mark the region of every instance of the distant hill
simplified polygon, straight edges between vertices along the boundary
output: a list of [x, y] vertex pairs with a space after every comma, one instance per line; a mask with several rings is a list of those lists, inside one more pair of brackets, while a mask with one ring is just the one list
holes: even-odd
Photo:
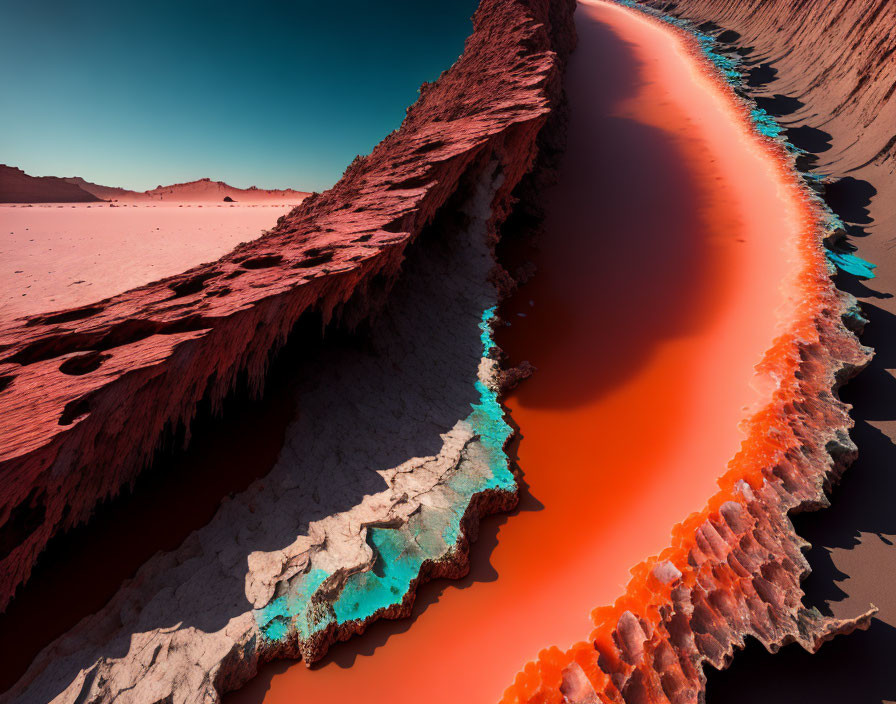
[[284, 201], [301, 201], [310, 193], [289, 189], [260, 189], [254, 186], [247, 189], [238, 188], [220, 181], [213, 181], [208, 178], [165, 186], [160, 185], [153, 189], [142, 192], [94, 184], [79, 177], [71, 177], [64, 180], [104, 200], [135, 201], [219, 202], [229, 197], [233, 202]]
[[80, 177], [69, 177], [61, 179], [69, 183], [75, 185], [87, 192], [92, 194], [98, 198], [104, 200], [122, 199], [134, 196], [139, 196], [143, 194], [131, 190], [115, 187], [109, 187], [89, 182]]
[[0, 203], [88, 202], [105, 201], [139, 202], [158, 201], [193, 202], [221, 202], [227, 199], [233, 202], [268, 202], [273, 201], [298, 203], [310, 193], [291, 189], [260, 189], [254, 186], [244, 189], [206, 178], [194, 181], [166, 186], [161, 185], [149, 191], [141, 192], [91, 183], [80, 177], [34, 177], [15, 167], [0, 165]]
[[0, 203], [34, 203], [57, 202], [94, 202], [102, 199], [66, 179], [54, 177], [35, 177], [27, 175], [22, 169], [0, 164]]
[[159, 186], [142, 194], [153, 200], [214, 201], [222, 201], [226, 196], [237, 202], [244, 202], [278, 200], [301, 200], [308, 196], [308, 192], [297, 191], [292, 189], [276, 190], [260, 189], [254, 186], [247, 189], [236, 188], [220, 181], [215, 181], [205, 178], [199, 180], [167, 186]]

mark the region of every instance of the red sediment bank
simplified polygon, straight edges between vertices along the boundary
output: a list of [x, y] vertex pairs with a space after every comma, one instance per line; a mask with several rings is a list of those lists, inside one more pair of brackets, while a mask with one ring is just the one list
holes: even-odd
[[[771, 651], [793, 641], [812, 651], [836, 634], [867, 626], [872, 612], [847, 620], [828, 618], [802, 605], [800, 581], [808, 570], [798, 539], [787, 517], [788, 512], [818, 508], [827, 504], [824, 492], [854, 456], [855, 449], [845, 432], [852, 425], [844, 406], [831, 392], [867, 361], [867, 354], [842, 322], [851, 316], [848, 300], [833, 288], [819, 240], [821, 216], [786, 166], [783, 150], [750, 134], [748, 113], [726, 90], [715, 90], [722, 118], [729, 117], [729, 151], [720, 160], [722, 165], [736, 153], [738, 141], [744, 153], [736, 182], [752, 191], [750, 221], [767, 226], [766, 262], [770, 270], [781, 263], [792, 270], [779, 277], [752, 271], [753, 284], [777, 289], [771, 299], [755, 298], [753, 314], [745, 310], [739, 321], [746, 328], [738, 344], [750, 344], [758, 314], [777, 303], [776, 334], [756, 370], [760, 397], [741, 424], [745, 439], [705, 508], [674, 527], [670, 546], [634, 568], [626, 591], [613, 605], [593, 610], [591, 635], [565, 650], [555, 647], [545, 650], [518, 675], [503, 702], [695, 702], [705, 686], [704, 663], [724, 668], [746, 636], [754, 636]], [[674, 55], [698, 57], [691, 64], [696, 82], [711, 86], [712, 71], [685, 33], [664, 31], [661, 24], [599, 1], [586, 14], [615, 25], [625, 16], [635, 38], [636, 29], [658, 49], [672, 52], [660, 70], [674, 66]], [[701, 132], [711, 135], [715, 126], [711, 111], [702, 113]], [[766, 175], [756, 168], [753, 183], [748, 162], [766, 162]], [[716, 414], [703, 422], [704, 433], [715, 431]], [[773, 198], [761, 191], [763, 181], [777, 193]], [[715, 413], [722, 413], [727, 399], [721, 394]], [[774, 241], [784, 243], [784, 257], [774, 249]]]
[[880, 609], [868, 632], [828, 646], [812, 658], [792, 647], [772, 659], [755, 646], [735, 660], [733, 671], [709, 677], [709, 702], [873, 701], [895, 699], [891, 653], [896, 651], [896, 593], [888, 576], [896, 573], [896, 548], [893, 544], [893, 505], [896, 500], [896, 415], [892, 412], [894, 364], [888, 350], [896, 336], [896, 269], [893, 264], [892, 234], [896, 229], [896, 66], [896, 4], [889, 0], [852, 1], [750, 0], [680, 0], [670, 12], [700, 22], [711, 21], [719, 25], [729, 46], [745, 55], [751, 67], [748, 90], [771, 112], [782, 116], [789, 140], [810, 152], [807, 165], [825, 177], [824, 198], [846, 224], [851, 244], [858, 247], [857, 256], [878, 264], [874, 281], [859, 281], [845, 274], [837, 282], [859, 298], [869, 323], [861, 339], [878, 351], [868, 368], [844, 390], [857, 425], [852, 434], [859, 449], [858, 461], [832, 496], [833, 508], [798, 521], [798, 532], [815, 545], [807, 557], [815, 572], [805, 583], [809, 603], [823, 604], [837, 616], [854, 615], [872, 603]]
[[[826, 447], [837, 441], [842, 462], [850, 457], [845, 408], [829, 395], [837, 372], [864, 363], [865, 355], [839, 320], [846, 307], [830, 283], [816, 237], [817, 215], [789, 172], [780, 152], [750, 132], [744, 110], [702, 64], [685, 37], [631, 11], [603, 2], [578, 8], [579, 43], [565, 78], [570, 104], [569, 141], [557, 185], [548, 196], [546, 231], [535, 259], [539, 273], [503, 306], [502, 316], [512, 324], [497, 335], [513, 362], [530, 360], [539, 370], [504, 402], [521, 433], [517, 459], [529, 492], [519, 513], [500, 525], [490, 557], [473, 550], [471, 575], [459, 586], [422, 588], [413, 626], [377, 624], [358, 641], [336, 647], [322, 667], [264, 671], [233, 702], [428, 701], [496, 702], [521, 665], [548, 644], [560, 645], [529, 665], [505, 694], [505, 701], [693, 701], [702, 683], [702, 659], [721, 667], [742, 633], [753, 633], [769, 644], [796, 637], [812, 645], [844, 624], [828, 624], [800, 608], [798, 587], [804, 564], [784, 511], [794, 506], [823, 504], [820, 488], [832, 468]], [[623, 586], [640, 557], [659, 553], [661, 559], [639, 564], [627, 592]], [[613, 607], [588, 614], [626, 592]], [[592, 641], [574, 644], [595, 628]]]

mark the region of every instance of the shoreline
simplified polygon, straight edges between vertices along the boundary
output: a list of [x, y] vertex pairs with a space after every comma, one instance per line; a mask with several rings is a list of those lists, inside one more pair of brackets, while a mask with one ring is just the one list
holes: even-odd
[[[772, 657], [751, 643], [728, 670], [710, 675], [709, 702], [749, 702], [762, 699], [775, 704], [806, 698], [820, 701], [887, 700], [894, 698], [890, 664], [880, 654], [896, 649], [896, 601], [882, 576], [896, 571], [896, 551], [892, 546], [896, 529], [890, 511], [896, 495], [891, 469], [896, 459], [896, 426], [892, 414], [893, 378], [890, 347], [896, 336], [896, 282], [889, 234], [896, 223], [892, 129], [896, 101], [885, 99], [895, 74], [886, 59], [896, 42], [889, 30], [896, 19], [896, 8], [883, 1], [859, 8], [840, 1], [824, 8], [809, 6], [797, 10], [784, 2], [765, 4], [749, 1], [737, 5], [715, 0], [682, 0], [673, 13], [703, 26], [726, 43], [727, 51], [740, 53], [749, 68], [745, 90], [773, 114], [786, 134], [802, 151], [798, 167], [817, 173], [811, 185], [841, 220], [840, 241], [861, 258], [879, 265], [872, 280], [864, 269], [837, 273], [837, 286], [857, 297], [868, 322], [861, 339], [878, 352], [867, 368], [842, 391], [856, 424], [851, 436], [859, 449], [858, 459], [831, 494], [832, 506], [821, 513], [801, 515], [795, 521], [798, 534], [813, 545], [806, 555], [813, 571], [805, 582], [806, 602], [835, 617], [849, 617], [873, 604], [880, 609], [867, 632], [833, 643], [812, 657], [790, 645]], [[859, 49], [874, 43], [879, 48], [870, 54]], [[850, 49], [832, 53], [829, 47], [841, 45]]]
[[[840, 447], [828, 453], [827, 444], [843, 428], [852, 427], [845, 405], [835, 400], [820, 427], [817, 410], [796, 421], [775, 420], [776, 408], [788, 407], [785, 395], [779, 393], [783, 385], [797, 398], [808, 398], [830, 386], [834, 395], [841, 384], [867, 364], [869, 354], [839, 319], [840, 314], [859, 329], [864, 321], [858, 314], [854, 298], [835, 288], [821, 242], [831, 229], [831, 215], [797, 176], [794, 160], [747, 101], [735, 98], [725, 78], [727, 72], [686, 28], [670, 25], [702, 76], [711, 79], [752, 136], [802, 208], [804, 233], [798, 246], [802, 265], [790, 284], [789, 305], [796, 313], [756, 370], [776, 381], [775, 401], [743, 423], [749, 437], [718, 483], [722, 489], [703, 510], [673, 528], [673, 546], [635, 566], [626, 593], [611, 606], [594, 609], [595, 629], [586, 641], [564, 652], [554, 647], [545, 650], [518, 675], [502, 702], [524, 702], [551, 692], [575, 699], [604, 695], [612, 700], [639, 691], [653, 701], [644, 689], [704, 691], [706, 681], [700, 662], [708, 662], [718, 669], [726, 667], [747, 634], [756, 637], [772, 652], [794, 639], [812, 651], [834, 635], [868, 627], [874, 608], [856, 617], [839, 620], [800, 606], [801, 582], [809, 567], [796, 546], [802, 545], [787, 517], [790, 513], [827, 506], [825, 491], [854, 459], [855, 447], [847, 437], [837, 437]], [[760, 536], [763, 546], [774, 536], [780, 553], [770, 557], [777, 573], [762, 571], [780, 597], [743, 587], [759, 555], [742, 541]], [[780, 452], [761, 439], [784, 430], [812, 459], [778, 458], [775, 464], [767, 464]], [[812, 328], [821, 368], [811, 380], [788, 348], [800, 348]], [[769, 616], [733, 614], [734, 604], [723, 607], [712, 602], [712, 593], [726, 593], [729, 600], [748, 603], [757, 596], [770, 607]], [[700, 634], [709, 630], [712, 645], [698, 638], [687, 645], [671, 631], [671, 621], [681, 617]], [[631, 2], [610, 3], [589, 3], [631, 12], [646, 22], [664, 19]], [[671, 646], [680, 661], [690, 660], [694, 665], [654, 664], [652, 658]], [[783, 485], [775, 488], [778, 461], [793, 464]], [[707, 605], [702, 615], [683, 608], [697, 600]], [[734, 570], [724, 562], [730, 554], [740, 566]], [[834, 300], [842, 313], [833, 316], [829, 310]]]
[[[586, 553], [568, 574], [558, 567], [561, 556], [566, 555], [566, 546], [557, 542], [554, 527], [565, 518], [549, 511], [558, 506], [556, 493], [539, 481], [525, 450], [527, 444], [537, 442], [537, 428], [519, 418], [522, 406], [518, 401], [511, 411], [511, 417], [522, 435], [517, 453], [528, 495], [522, 495], [521, 502], [527, 508], [499, 527], [494, 539], [497, 544], [490, 555], [473, 556], [473, 571], [457, 591], [449, 585], [424, 589], [426, 603], [431, 607], [437, 599], [438, 607], [415, 611], [413, 627], [407, 631], [398, 624], [374, 626], [364, 639], [339, 647], [320, 667], [308, 672], [294, 665], [287, 667], [272, 665], [255, 681], [227, 701], [276, 704], [303, 697], [311, 701], [324, 701], [327, 697], [350, 700], [363, 691], [375, 692], [392, 702], [399, 702], [415, 693], [425, 693], [431, 702], [451, 701], [461, 695], [445, 673], [463, 670], [466, 674], [463, 684], [467, 699], [474, 691], [481, 701], [493, 701], [512, 676], [504, 673], [506, 668], [518, 667], [527, 655], [516, 655], [520, 651], [534, 654], [535, 648], [548, 645], [536, 635], [541, 630], [566, 633], [570, 643], [588, 633], [587, 613], [602, 598], [598, 593], [611, 599], [620, 593], [613, 585], [616, 580], [623, 581], [632, 563], [653, 550], [632, 544], [645, 537], [624, 535], [624, 528], [616, 533], [633, 550], [617, 562], [612, 562], [599, 551]], [[572, 512], [564, 502], [559, 504], [562, 513], [577, 513], [590, 521], [592, 533], [603, 525], [606, 505], [599, 502], [591, 484], [583, 484], [563, 453], [563, 443], [568, 439], [558, 424], [557, 431], [556, 461], [585, 503]], [[531, 571], [537, 567], [530, 564], [530, 577], [520, 582], [520, 575], [506, 555], [506, 550], [513, 550], [514, 534], [527, 530], [526, 525], [535, 525], [543, 514], [538, 535], [526, 533], [528, 545], [544, 545], [558, 574]], [[537, 685], [543, 695], [550, 691], [555, 697], [559, 683], [554, 677], [561, 668], [556, 651], [547, 651], [546, 658], [526, 670], [529, 685], [539, 680], [538, 670], [552, 672], [550, 684], [542, 680]], [[769, 154], [779, 157], [778, 145], [758, 141], [751, 125], [746, 133], [764, 166], [770, 164], [774, 179], [784, 179], [791, 184], [786, 166], [778, 161], [770, 161]], [[399, 665], [433, 641], [443, 645], [439, 663], [431, 663], [428, 658], [417, 658], [413, 674], [401, 671]], [[525, 397], [549, 372], [547, 365], [533, 359], [534, 366], [540, 369], [504, 402], [513, 405], [513, 396]], [[659, 542], [654, 549], [658, 551], [667, 543], [670, 526], [683, 515], [678, 512], [672, 520], [664, 522], [654, 517], [649, 520], [652, 530], [656, 527]], [[791, 289], [791, 299], [781, 298], [784, 330], [792, 328], [794, 300], [799, 294]], [[852, 346], [854, 339], [845, 334], [841, 355], [846, 363], [861, 364], [860, 355]], [[511, 331], [532, 318], [545, 303], [543, 298], [534, 296], [534, 309], [524, 303], [519, 310], [527, 316], [523, 322], [513, 320]], [[821, 250], [792, 252], [793, 259], [805, 262], [804, 257], [818, 255], [811, 261], [828, 275]], [[617, 327], [607, 323], [607, 316], [613, 312], [592, 303], [592, 316], [602, 321], [615, 337], [622, 335]], [[684, 542], [701, 524], [696, 514], [687, 524], [678, 526], [676, 538]], [[810, 224], [801, 218], [809, 207], [805, 191], [796, 188], [798, 195], [793, 202], [801, 224]], [[727, 455], [716, 465], [709, 465], [712, 474], [708, 478], [714, 488], [724, 465], [731, 455]], [[746, 106], [736, 103], [725, 104], [738, 120], [750, 116]], [[457, 625], [461, 622], [474, 624], [471, 641], [465, 641]], [[521, 595], [534, 589], [533, 583], [544, 587], [544, 594], [540, 601]], [[803, 281], [805, 272], [785, 269], [785, 279]], [[612, 567], [598, 582], [592, 579], [596, 565]], [[612, 465], [614, 461], [604, 459], [611, 451], [604, 442], [595, 439], [601, 450], [599, 457]], [[631, 528], [631, 533], [639, 533], [642, 514], [631, 514], [627, 519], [639, 528]], [[768, 269], [760, 264], [756, 267], [754, 284], [761, 282]], [[499, 329], [498, 344], [508, 352], [514, 352], [506, 343], [507, 336]], [[688, 571], [667, 551], [662, 560], [675, 560], [673, 570]], [[654, 496], [653, 508], [662, 508], [669, 496]], [[663, 263], [672, 268], [682, 265], [668, 253]], [[541, 331], [541, 338], [555, 341], [558, 331]], [[758, 501], [771, 505], [780, 498], [765, 494]], [[533, 282], [551, 273], [540, 265]], [[567, 534], [570, 545], [577, 546], [578, 534], [574, 531]], [[717, 81], [713, 72], [706, 75], [699, 73], [698, 80]], [[581, 154], [581, 146], [571, 142], [569, 153]], [[577, 377], [577, 387], [589, 387], [588, 379]], [[575, 100], [571, 100], [571, 119], [574, 126], [576, 118]], [[641, 576], [650, 571], [643, 564], [634, 568]], [[579, 53], [587, 47], [580, 29]], [[623, 464], [615, 466], [627, 475], [631, 474], [630, 468]], [[683, 501], [684, 513], [690, 511], [695, 504]], [[578, 609], [571, 606], [582, 598], [587, 605]], [[728, 482], [729, 489], [736, 483], [733, 469]], [[843, 423], [841, 415], [831, 415], [832, 422]], [[779, 545], [780, 549], [790, 555], [791, 545]], [[613, 543], [606, 543], [603, 551], [615, 551]], [[616, 267], [626, 271], [625, 260], [616, 262]], [[812, 460], [821, 463], [827, 460], [815, 453]], [[501, 615], [505, 610], [516, 615], [516, 620]], [[612, 248], [607, 247], [606, 256], [613, 262]], [[764, 541], [769, 526], [766, 522], [761, 533]], [[790, 536], [782, 522], [779, 534]], [[561, 229], [565, 238], [570, 236], [570, 228]], [[579, 254], [582, 265], [589, 261], [584, 254]], [[801, 230], [798, 226], [793, 232], [795, 242]], [[661, 115], [657, 115], [658, 121], [650, 124], [662, 126]], [[700, 491], [693, 484], [684, 491]], [[552, 587], [558, 582], [563, 586], [560, 592]], [[834, 325], [830, 331], [839, 336], [839, 329]], [[656, 604], [650, 604], [650, 613], [655, 614]], [[508, 593], [507, 589], [519, 591], [519, 596]], [[757, 358], [768, 348], [764, 347], [757, 351]], [[555, 622], [549, 629], [544, 626], [549, 620]], [[759, 252], [759, 256], [769, 256], [766, 249]], [[538, 554], [529, 558], [540, 564]], [[645, 598], [642, 590], [634, 601]], [[716, 494], [717, 507], [724, 502]], [[552, 377], [545, 384], [556, 383], [556, 377]], [[576, 364], [568, 362], [570, 369], [578, 369]], [[590, 347], [579, 345], [586, 354]], [[627, 440], [617, 437], [617, 442], [624, 444]], [[718, 270], [727, 274], [728, 270], [720, 266]], [[771, 332], [765, 343], [771, 345]], [[613, 70], [607, 66], [601, 64], [603, 70]], [[845, 630], [853, 624], [841, 624]], [[812, 220], [811, 227], [820, 224]], [[711, 90], [719, 90], [717, 83]], [[614, 290], [627, 290], [618, 286]], [[571, 393], [579, 391], [573, 386]]]

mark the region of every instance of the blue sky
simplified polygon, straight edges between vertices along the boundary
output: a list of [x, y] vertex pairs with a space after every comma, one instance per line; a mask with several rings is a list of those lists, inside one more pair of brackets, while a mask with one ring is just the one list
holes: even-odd
[[362, 2], [311, 0], [239, 2], [196, 0], [145, 2], [46, 0], [0, 0], [0, 162], [21, 167], [33, 175], [79, 176], [106, 185], [141, 189], [204, 177], [223, 180], [237, 186], [286, 187], [319, 191], [333, 184], [356, 153], [365, 153], [400, 123], [421, 82], [434, 79], [455, 61], [470, 30], [476, 0]]

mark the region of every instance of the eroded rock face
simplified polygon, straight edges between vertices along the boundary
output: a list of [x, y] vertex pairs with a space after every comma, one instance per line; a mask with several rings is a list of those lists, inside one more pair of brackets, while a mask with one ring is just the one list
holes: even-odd
[[563, 61], [574, 43], [570, 2], [484, 0], [462, 57], [436, 83], [425, 86], [400, 129], [377, 146], [370, 156], [356, 159], [333, 190], [307, 199], [270, 232], [213, 263], [82, 308], [3, 322], [0, 337], [0, 539], [3, 548], [0, 605], [5, 605], [28, 575], [38, 554], [54, 534], [86, 519], [97, 501], [115, 494], [138, 474], [167, 430], [189, 423], [199, 400], [207, 397], [216, 407], [243, 373], [254, 391], [259, 390], [270, 358], [303, 313], [314, 311], [349, 328], [381, 310], [400, 272], [407, 248], [461, 188], [483, 183], [495, 184], [486, 228], [490, 234], [512, 207], [511, 191], [534, 162], [537, 137], [559, 99]]
[[214, 519], [173, 552], [152, 558], [106, 607], [42, 652], [20, 683], [5, 697], [11, 701], [211, 701], [253, 676], [260, 661], [283, 656], [317, 660], [334, 640], [347, 638], [379, 616], [397, 617], [409, 611], [418, 579], [465, 574], [468, 541], [475, 538], [479, 514], [513, 507], [517, 488], [502, 447], [511, 433], [496, 398], [497, 364], [491, 357], [489, 320], [497, 300], [489, 240], [490, 205], [503, 180], [493, 161], [465, 200], [427, 229], [408, 251], [403, 273], [363, 346], [330, 343], [296, 375], [293, 392], [300, 410], [288, 429], [276, 467], [244, 493], [226, 501]]

